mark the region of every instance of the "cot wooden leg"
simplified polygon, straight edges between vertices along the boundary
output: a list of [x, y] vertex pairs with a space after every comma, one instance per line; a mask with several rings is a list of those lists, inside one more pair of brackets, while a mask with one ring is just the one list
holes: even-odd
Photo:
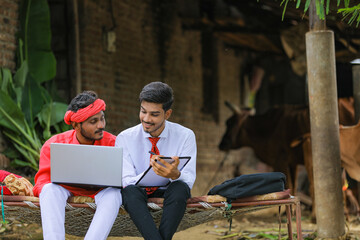
[[291, 219], [291, 207], [290, 205], [286, 205], [286, 210], [287, 220], [288, 234], [289, 240], [292, 240], [293, 238], [292, 230]]
[[300, 202], [297, 202], [296, 205], [296, 219], [297, 235], [297, 239], [299, 240], [303, 240], [301, 225], [301, 209]]

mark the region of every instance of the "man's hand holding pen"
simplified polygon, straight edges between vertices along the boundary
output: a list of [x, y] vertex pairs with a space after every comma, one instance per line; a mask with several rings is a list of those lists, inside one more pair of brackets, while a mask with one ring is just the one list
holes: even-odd
[[154, 155], [156, 154], [149, 152], [153, 155], [150, 160], [150, 164], [157, 175], [174, 180], [180, 177], [180, 172], [178, 169], [179, 161], [179, 157], [175, 156], [170, 158], [174, 161], [168, 163], [165, 159], [161, 158], [164, 156], [160, 155]]

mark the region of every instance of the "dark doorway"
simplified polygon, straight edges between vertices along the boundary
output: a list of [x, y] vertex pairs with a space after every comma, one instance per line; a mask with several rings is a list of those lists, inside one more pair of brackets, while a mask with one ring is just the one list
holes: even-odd
[[51, 88], [53, 95], [68, 103], [76, 93], [74, 88], [76, 79], [76, 72], [75, 43], [74, 38], [75, 40], [74, 17], [74, 10], [72, 1], [54, 0], [48, 0], [50, 10], [51, 26], [52, 35], [51, 46], [57, 62], [57, 69], [54, 84]]

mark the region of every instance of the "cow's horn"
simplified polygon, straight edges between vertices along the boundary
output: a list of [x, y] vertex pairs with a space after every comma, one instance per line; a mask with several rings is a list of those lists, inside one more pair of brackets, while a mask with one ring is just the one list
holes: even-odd
[[231, 109], [229, 110], [231, 110], [235, 113], [239, 113], [237, 114], [241, 113], [240, 109], [236, 106], [235, 105], [230, 103], [231, 102], [225, 101], [225, 105], [229, 108]]

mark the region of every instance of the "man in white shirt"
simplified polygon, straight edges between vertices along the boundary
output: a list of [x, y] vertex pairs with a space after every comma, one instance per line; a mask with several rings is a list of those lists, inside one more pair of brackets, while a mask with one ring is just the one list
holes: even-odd
[[[140, 113], [139, 115], [141, 123], [120, 133], [116, 138], [115, 147], [123, 147], [123, 184], [124, 188], [122, 192], [124, 206], [133, 221], [144, 238], [153, 240], [158, 239], [171, 239], [176, 231], [180, 223], [186, 209], [186, 202], [190, 195], [190, 191], [194, 183], [196, 176], [196, 140], [193, 131], [178, 124], [167, 121], [172, 112], [171, 106], [173, 102], [173, 91], [167, 84], [160, 82], [152, 82], [144, 87], [140, 95]], [[169, 179], [170, 184], [165, 187], [155, 188], [145, 188], [135, 185], [145, 171], [151, 165], [156, 174]], [[164, 197], [163, 213], [158, 230], [147, 207], [147, 201], [149, 197]], [[181, 172], [177, 168], [180, 156], [191, 156], [190, 160]], [[173, 162], [169, 163], [158, 156], [172, 156]], [[155, 153], [153, 156], [149, 151]]]

